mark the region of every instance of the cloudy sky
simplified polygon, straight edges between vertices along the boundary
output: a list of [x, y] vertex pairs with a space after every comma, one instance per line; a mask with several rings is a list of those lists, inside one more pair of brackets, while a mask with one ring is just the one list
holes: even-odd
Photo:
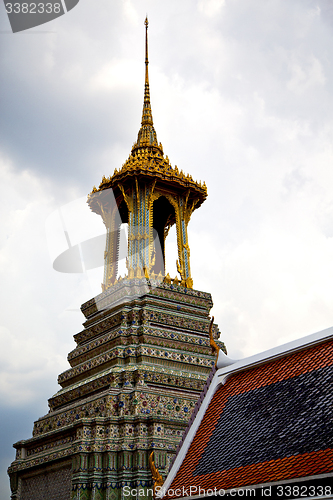
[[[0, 272], [1, 294], [0, 336], [0, 398], [1, 424], [0, 471], [0, 500], [10, 498], [6, 469], [15, 456], [11, 443], [31, 436], [33, 421], [47, 412], [47, 399], [57, 391], [57, 375], [68, 367], [67, 354], [74, 346], [73, 335], [80, 331], [83, 320], [79, 305], [101, 291], [102, 268], [88, 274], [66, 274], [53, 271], [52, 260], [61, 250], [52, 236], [61, 206], [64, 214], [77, 213], [69, 223], [72, 242], [84, 241], [87, 230], [98, 235], [104, 229], [98, 217], [90, 214], [83, 201], [89, 191], [126, 160], [140, 127], [144, 77], [144, 18], [148, 12], [151, 98], [155, 129], [171, 162], [198, 180], [206, 180], [209, 197], [192, 216], [189, 231], [194, 288], [212, 293], [214, 304], [213, 313], [231, 357], [240, 358], [333, 325], [333, 9], [331, 0], [168, 0], [81, 0], [73, 10], [49, 24], [13, 35], [2, 2], [0, 6], [1, 71], [0, 180]], [[175, 276], [175, 237], [172, 233], [167, 244], [167, 271]]]

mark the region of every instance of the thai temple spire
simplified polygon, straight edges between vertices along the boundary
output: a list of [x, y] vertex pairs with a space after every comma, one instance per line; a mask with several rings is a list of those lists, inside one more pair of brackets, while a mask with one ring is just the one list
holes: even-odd
[[144, 101], [142, 117], [141, 125], [149, 125], [153, 126], [153, 122], [151, 110], [150, 96], [149, 79], [148, 64], [149, 66], [148, 53], [148, 19], [146, 16], [145, 23], [146, 30], [145, 47], [145, 82], [144, 97]]
[[153, 119], [152, 115], [150, 98], [149, 75], [148, 67], [149, 63], [148, 56], [148, 19], [146, 15], [145, 24], [146, 33], [145, 36], [145, 75], [144, 98], [143, 109], [142, 114], [141, 127], [138, 134], [137, 142], [133, 145], [132, 152], [133, 153], [140, 148], [152, 147], [156, 152], [158, 149], [163, 156], [163, 149], [161, 144], [158, 144], [156, 132], [153, 125]]
[[[119, 236], [121, 224], [128, 224], [127, 279], [139, 278], [164, 280], [167, 284], [171, 282], [187, 288], [193, 288], [193, 282], [190, 267], [190, 252], [187, 229], [192, 213], [203, 203], [207, 196], [207, 189], [205, 183], [197, 182], [189, 175], [171, 165], [168, 156], [164, 157], [162, 145], [158, 143], [153, 121], [151, 109], [148, 64], [148, 20], [146, 16], [145, 23], [145, 74], [144, 99], [141, 126], [138, 133], [137, 141], [133, 146], [129, 157], [119, 170], [115, 169], [113, 175], [103, 178], [98, 188], [94, 187], [87, 199], [91, 210], [101, 216], [107, 230], [107, 237], [105, 255], [104, 277], [102, 285], [103, 292], [116, 283], [118, 279]], [[178, 274], [175, 278], [171, 278], [165, 267], [165, 241], [171, 226], [176, 225], [178, 258], [176, 264]]]

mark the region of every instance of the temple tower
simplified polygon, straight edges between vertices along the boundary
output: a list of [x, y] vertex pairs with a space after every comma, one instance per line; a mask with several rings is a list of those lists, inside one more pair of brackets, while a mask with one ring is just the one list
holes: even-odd
[[[107, 232], [102, 293], [80, 306], [85, 318], [83, 330], [74, 336], [77, 346], [68, 356], [70, 367], [57, 378], [61, 388], [49, 401], [49, 412], [34, 423], [33, 437], [15, 443], [16, 458], [9, 468], [13, 500], [118, 500], [140, 496], [151, 498], [152, 475], [149, 466], [149, 456], [154, 450], [156, 466], [165, 478], [184, 430], [214, 362], [209, 340], [210, 311], [213, 304], [209, 293], [193, 289], [187, 228], [192, 213], [207, 197], [207, 188], [171, 165], [157, 139], [153, 124], [149, 93], [147, 19], [146, 20], [145, 91], [141, 126], [137, 140], [126, 163], [108, 179], [104, 177], [98, 189], [94, 188], [88, 199], [89, 207], [103, 218]], [[169, 229], [174, 223], [177, 229], [179, 277], [172, 278], [165, 272], [164, 257], [165, 239]], [[122, 223], [128, 223], [127, 277], [117, 277], [119, 239]], [[213, 335], [216, 340], [219, 336], [218, 326], [213, 325]], [[136, 494], [126, 494], [129, 489], [137, 490]]]

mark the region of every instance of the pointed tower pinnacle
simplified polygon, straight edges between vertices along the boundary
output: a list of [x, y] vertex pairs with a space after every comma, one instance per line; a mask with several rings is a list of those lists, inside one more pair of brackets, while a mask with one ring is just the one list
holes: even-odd
[[153, 126], [153, 122], [151, 110], [150, 97], [149, 81], [148, 64], [149, 64], [148, 57], [148, 19], [146, 16], [145, 23], [146, 30], [145, 43], [145, 80], [144, 99], [144, 103], [142, 117], [141, 125], [149, 125]]
[[153, 120], [151, 108], [150, 97], [149, 79], [148, 66], [149, 63], [148, 58], [148, 20], [147, 15], [144, 23], [146, 28], [145, 41], [145, 76], [144, 99], [143, 109], [142, 114], [141, 127], [138, 134], [137, 142], [133, 145], [132, 152], [133, 153], [137, 150], [143, 148], [149, 148], [157, 152], [163, 153], [162, 145], [157, 143], [157, 139], [156, 132], [153, 125]]

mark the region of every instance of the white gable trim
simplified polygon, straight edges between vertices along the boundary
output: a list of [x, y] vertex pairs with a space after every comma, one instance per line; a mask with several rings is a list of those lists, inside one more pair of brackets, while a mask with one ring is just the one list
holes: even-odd
[[157, 495], [157, 498], [162, 498], [170, 487], [187, 453], [197, 431], [208, 407], [215, 393], [220, 386], [224, 385], [227, 379], [234, 374], [249, 368], [254, 367], [304, 349], [332, 338], [333, 340], [333, 327], [324, 330], [276, 347], [255, 355], [233, 362], [230, 358], [222, 359], [220, 365], [220, 355], [217, 364], [218, 369], [212, 380], [198, 412], [189, 430], [185, 440], [179, 451], [165, 482], [161, 490]]

